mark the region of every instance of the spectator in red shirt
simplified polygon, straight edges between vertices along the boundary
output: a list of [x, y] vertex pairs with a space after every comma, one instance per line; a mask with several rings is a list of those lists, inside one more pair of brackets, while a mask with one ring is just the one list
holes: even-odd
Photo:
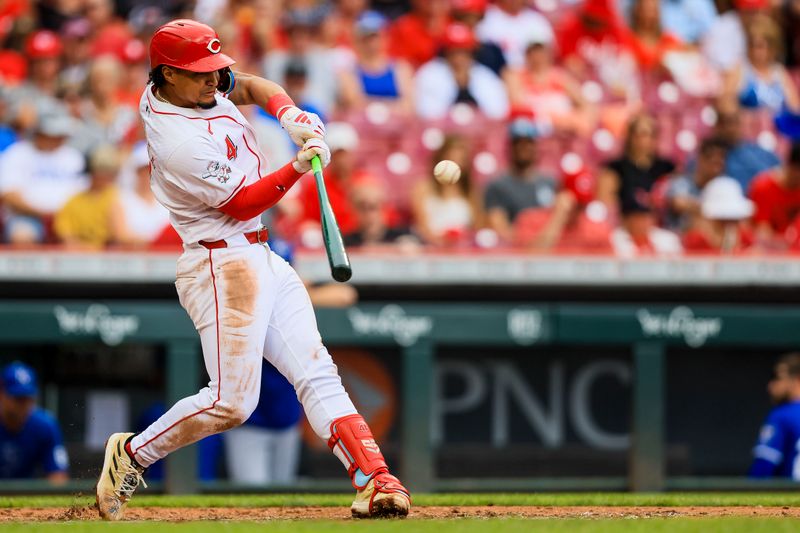
[[520, 213], [515, 222], [515, 238], [517, 243], [531, 250], [540, 250], [555, 249], [562, 252], [597, 253], [610, 253], [612, 227], [609, 220], [607, 207], [594, 199], [595, 187], [595, 176], [584, 164], [581, 158], [575, 153], [562, 158], [562, 185], [552, 208], [541, 208], [527, 209]]
[[785, 246], [786, 239], [794, 240], [787, 230], [796, 228], [800, 211], [800, 143], [794, 143], [787, 164], [784, 168], [771, 169], [760, 174], [751, 183], [749, 195], [755, 204], [755, 210], [754, 221], [757, 241], [768, 246]]
[[439, 49], [439, 43], [448, 22], [449, 0], [413, 0], [412, 5], [412, 11], [398, 18], [389, 28], [390, 54], [395, 57], [405, 60], [416, 68], [429, 61], [435, 57]]
[[702, 192], [701, 206], [699, 216], [695, 221], [692, 228], [687, 231], [683, 238], [684, 249], [691, 252], [715, 252], [727, 254], [746, 250], [753, 245], [753, 234], [748, 222], [754, 211], [753, 203], [745, 197], [738, 182], [731, 177], [721, 176], [713, 179], [706, 184]]
[[614, 0], [586, 0], [583, 4], [565, 16], [557, 32], [558, 51], [565, 66], [582, 79], [601, 69], [602, 65], [617, 61], [622, 53], [629, 53], [625, 25], [618, 13]]
[[682, 44], [681, 40], [676, 36], [663, 30], [660, 19], [660, 5], [658, 0], [636, 0], [631, 9], [631, 33], [629, 33], [629, 45], [641, 69], [651, 71], [661, 66], [664, 55], [669, 51], [681, 48]]

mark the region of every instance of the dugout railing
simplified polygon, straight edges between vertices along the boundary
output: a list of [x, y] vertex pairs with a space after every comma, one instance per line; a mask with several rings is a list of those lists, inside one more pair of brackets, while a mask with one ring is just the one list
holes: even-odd
[[[789, 482], [758, 483], [742, 477], [666, 477], [665, 472], [665, 364], [669, 347], [755, 347], [800, 347], [800, 307], [770, 306], [543, 304], [412, 304], [372, 303], [342, 310], [318, 309], [319, 327], [327, 346], [398, 346], [402, 354], [401, 371], [399, 473], [413, 491], [490, 490], [632, 490], [636, 491], [683, 490], [731, 490], [789, 487]], [[572, 346], [629, 346], [632, 368], [629, 463], [627, 477], [511, 478], [437, 477], [431, 431], [431, 410], [434, 362], [438, 346], [554, 347], [565, 344]], [[169, 403], [195, 392], [202, 362], [196, 330], [177, 303], [68, 301], [56, 302], [0, 301], [0, 343], [21, 345], [99, 342], [116, 343], [128, 342], [158, 344], [166, 347], [166, 398]], [[168, 457], [163, 490], [174, 494], [234, 488], [224, 484], [202, 486], [191, 472], [196, 472], [196, 454], [187, 448]], [[40, 482], [0, 482], [0, 492], [52, 490]], [[346, 483], [320, 481], [295, 487], [304, 490], [346, 489]], [[60, 488], [65, 491], [90, 488], [89, 482], [76, 482]]]

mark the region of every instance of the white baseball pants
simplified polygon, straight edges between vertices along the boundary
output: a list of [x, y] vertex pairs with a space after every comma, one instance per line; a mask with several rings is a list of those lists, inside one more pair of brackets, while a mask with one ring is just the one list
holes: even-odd
[[176, 286], [181, 305], [186, 309], [200, 335], [205, 364], [211, 382], [197, 394], [181, 400], [155, 422], [131, 441], [130, 447], [137, 462], [146, 467], [173, 451], [208, 436], [237, 426], [247, 420], [257, 405], [260, 392], [261, 356], [265, 358], [293, 384], [310, 424], [319, 437], [327, 441], [330, 437], [330, 424], [335, 419], [357, 412], [343, 386], [336, 367], [321, 340], [312, 306], [304, 285], [290, 265], [264, 245], [250, 244], [240, 235], [226, 240], [229, 247], [209, 250], [198, 245], [188, 246], [178, 261]]

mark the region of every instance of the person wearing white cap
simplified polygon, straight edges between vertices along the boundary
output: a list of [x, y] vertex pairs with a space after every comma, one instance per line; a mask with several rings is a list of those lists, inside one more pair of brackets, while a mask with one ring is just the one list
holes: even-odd
[[119, 195], [119, 207], [112, 215], [112, 231], [115, 243], [127, 245], [146, 245], [152, 243], [164, 230], [169, 223], [169, 212], [156, 199], [150, 187], [150, 160], [146, 144], [143, 142], [134, 147], [129, 159], [129, 164], [133, 168], [134, 178], [132, 187], [121, 189]]
[[737, 180], [727, 176], [720, 176], [713, 179], [705, 185], [701, 194], [700, 217], [695, 224], [684, 236], [684, 247], [689, 252], [713, 252], [731, 253], [745, 250], [753, 244], [753, 234], [747, 223], [754, 212], [754, 203], [745, 197]]
[[14, 244], [27, 244], [45, 241], [47, 234], [47, 221], [62, 208], [69, 198], [86, 188], [87, 183], [83, 174], [85, 163], [83, 155], [76, 149], [67, 145], [66, 140], [74, 129], [73, 120], [64, 114], [47, 114], [40, 116], [33, 139], [19, 141], [8, 148], [0, 158], [0, 200], [5, 208], [5, 230], [4, 241]]

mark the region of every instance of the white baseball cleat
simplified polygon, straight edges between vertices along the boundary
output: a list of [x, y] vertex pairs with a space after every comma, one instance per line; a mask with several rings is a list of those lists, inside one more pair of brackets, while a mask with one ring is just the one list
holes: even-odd
[[106, 440], [104, 462], [96, 488], [96, 501], [100, 515], [104, 520], [115, 521], [122, 519], [125, 507], [140, 483], [146, 488], [142, 475], [145, 469], [134, 462], [125, 450], [126, 443], [133, 433], [114, 433]]
[[351, 513], [354, 518], [379, 518], [404, 517], [408, 514], [410, 507], [410, 494], [396, 477], [386, 472], [375, 475], [368, 483], [364, 489], [357, 491], [356, 498], [351, 507]]

